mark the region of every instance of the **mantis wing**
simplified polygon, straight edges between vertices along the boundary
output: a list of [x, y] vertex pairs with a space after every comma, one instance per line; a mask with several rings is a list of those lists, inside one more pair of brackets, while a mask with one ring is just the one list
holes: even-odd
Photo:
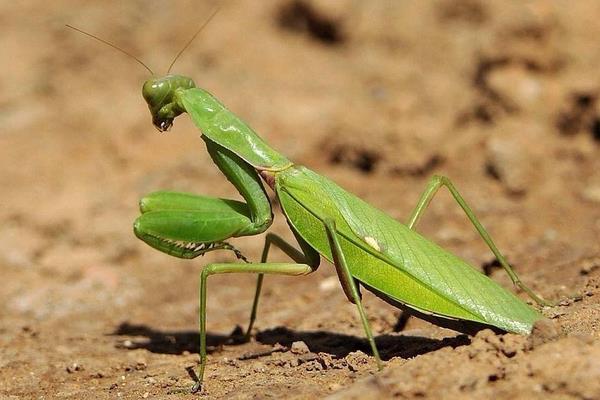
[[[319, 219], [334, 218], [340, 234], [348, 241], [353, 242], [354, 246], [348, 245], [346, 252], [355, 254], [354, 258], [348, 257], [353, 275], [365, 285], [381, 292], [392, 299], [423, 312], [444, 317], [463, 319], [489, 324], [512, 332], [529, 333], [534, 322], [542, 317], [520, 299], [468, 264], [379, 210], [341, 188], [333, 182], [303, 167], [291, 178], [284, 179], [284, 192], [288, 193]], [[366, 261], [362, 258], [366, 251], [379, 261]], [[287, 215], [291, 204], [284, 196], [282, 200]], [[304, 222], [292, 217], [292, 224], [299, 225]], [[306, 231], [296, 226], [301, 234]], [[320, 246], [316, 243], [312, 244], [321, 251]], [[361, 254], [356, 250], [357, 246], [362, 249]], [[311, 238], [304, 237], [310, 244]]]

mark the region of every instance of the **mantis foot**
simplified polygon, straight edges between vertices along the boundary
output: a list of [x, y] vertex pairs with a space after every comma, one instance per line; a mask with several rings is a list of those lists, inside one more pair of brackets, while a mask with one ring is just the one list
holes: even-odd
[[194, 394], [203, 391], [202, 382], [194, 370], [195, 369], [191, 366], [185, 368], [188, 374], [192, 379], [195, 383], [193, 385], [190, 390], [190, 393]]
[[196, 381], [190, 390], [191, 395], [192, 394], [195, 394], [203, 391], [202, 383], [198, 381], [197, 383]]

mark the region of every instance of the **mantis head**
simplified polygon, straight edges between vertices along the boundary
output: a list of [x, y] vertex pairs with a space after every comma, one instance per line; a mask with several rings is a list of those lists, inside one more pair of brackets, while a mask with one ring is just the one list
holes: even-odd
[[169, 130], [173, 123], [174, 118], [181, 114], [184, 110], [178, 103], [175, 95], [176, 91], [180, 89], [184, 90], [196, 87], [194, 81], [190, 78], [178, 75], [167, 75], [163, 77], [147, 79], [144, 84], [142, 90], [142, 94], [151, 112], [153, 125], [161, 132]]
[[196, 86], [192, 79], [178, 75], [170, 75], [171, 70], [178, 59], [192, 43], [204, 28], [218, 12], [220, 8], [216, 8], [181, 50], [180, 50], [172, 61], [167, 71], [167, 75], [159, 78], [154, 77], [154, 73], [148, 66], [137, 57], [123, 49], [97, 36], [67, 24], [67, 27], [85, 35], [106, 45], [124, 54], [137, 62], [153, 75], [153, 77], [147, 80], [144, 84], [142, 90], [142, 94], [148, 105], [151, 113], [154, 126], [161, 132], [169, 130], [173, 123], [174, 118], [181, 114], [184, 110], [178, 103], [175, 95], [177, 90], [181, 90], [195, 88]]

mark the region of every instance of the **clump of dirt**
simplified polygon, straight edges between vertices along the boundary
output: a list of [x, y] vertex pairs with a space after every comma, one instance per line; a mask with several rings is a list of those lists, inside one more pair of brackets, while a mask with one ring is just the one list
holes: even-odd
[[[156, 134], [139, 90], [147, 73], [130, 59], [64, 27], [67, 22], [104, 38], [137, 56], [157, 71], [163, 71], [215, 6], [221, 10], [174, 66], [173, 72], [190, 76], [253, 127], [267, 142], [293, 160], [327, 176], [404, 223], [433, 173], [449, 176], [527, 285], [555, 305], [540, 310], [546, 318], [527, 336], [484, 330], [471, 337], [406, 315], [363, 289], [364, 304], [386, 367], [378, 373], [354, 306], [346, 301], [332, 266], [324, 262], [318, 272], [302, 278], [266, 277], [252, 340], [242, 340], [253, 297], [255, 277], [234, 275], [210, 277], [208, 291], [208, 357], [205, 398], [307, 398], [600, 399], [600, 149], [598, 44], [600, 7], [592, 2], [487, 1], [473, 0], [423, 2], [287, 0], [215, 3], [180, 0], [168, 3], [114, 1], [80, 4], [62, 0], [35, 4], [5, 2], [0, 5], [1, 43], [5, 60], [0, 80], [0, 184], [3, 189], [0, 219], [0, 397], [12, 399], [67, 398], [197, 398], [189, 393], [198, 364], [198, 276], [204, 265], [213, 262], [238, 262], [233, 254], [215, 252], [191, 261], [175, 259], [154, 251], [133, 236], [131, 225], [139, 214], [138, 199], [160, 188], [238, 199], [240, 195], [214, 167], [193, 124], [184, 114], [169, 133]], [[441, 190], [416, 230], [468, 261], [528, 302], [511, 282], [453, 199]], [[260, 259], [264, 236], [235, 239], [234, 243], [251, 261]], [[274, 198], [276, 219], [271, 231], [294, 240]], [[289, 261], [283, 253], [274, 250], [271, 261]]]

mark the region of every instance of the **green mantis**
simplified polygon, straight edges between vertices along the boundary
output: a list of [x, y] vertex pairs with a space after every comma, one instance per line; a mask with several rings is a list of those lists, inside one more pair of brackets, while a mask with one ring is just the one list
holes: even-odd
[[[263, 183], [276, 193], [291, 230], [298, 241], [300, 251], [276, 235], [268, 234], [260, 263], [209, 264], [203, 269], [200, 279], [200, 352], [201, 364], [196, 389], [200, 387], [206, 363], [206, 305], [207, 281], [210, 275], [228, 273], [259, 273], [257, 288], [248, 333], [252, 330], [264, 274], [306, 275], [316, 271], [321, 256], [333, 263], [345, 295], [356, 306], [373, 354], [381, 367], [381, 360], [359, 295], [359, 286], [364, 287], [392, 304], [399, 304], [418, 313], [442, 318], [475, 322], [526, 335], [541, 315], [515, 296], [462, 260], [444, 250], [415, 231], [415, 225], [440, 187], [446, 186], [515, 283], [540, 303], [544, 302], [520, 281], [459, 193], [446, 177], [434, 176], [405, 226], [343, 189], [330, 180], [302, 166], [294, 164], [267, 144], [243, 122], [206, 91], [196, 87], [190, 78], [174, 75], [159, 78], [152, 78], [144, 83], [143, 93], [152, 115], [154, 125], [161, 131], [168, 130], [178, 115], [186, 112], [200, 130], [208, 152], [216, 165], [241, 194], [246, 203], [229, 200], [169, 192], [156, 192], [141, 200], [141, 215], [134, 224], [135, 235], [151, 246], [165, 253], [184, 258], [192, 258], [214, 249], [231, 249], [225, 240], [235, 237], [259, 234], [268, 229], [272, 220], [272, 211]], [[279, 246], [295, 263], [267, 262], [270, 245]]]
[[[186, 113], [199, 129], [207, 150], [214, 163], [239, 192], [244, 201], [240, 201], [165, 191], [152, 193], [140, 200], [141, 214], [134, 224], [135, 235], [153, 248], [176, 257], [191, 259], [213, 250], [229, 250], [245, 262], [208, 264], [201, 272], [199, 295], [200, 367], [193, 390], [200, 391], [207, 361], [206, 340], [206, 304], [208, 279], [211, 275], [230, 273], [251, 273], [259, 275], [247, 335], [251, 334], [256, 315], [264, 274], [274, 274], [297, 276], [315, 272], [322, 257], [334, 265], [343, 291], [349, 301], [355, 304], [373, 355], [379, 367], [383, 365], [361, 300], [360, 287], [367, 289], [386, 301], [420, 316], [438, 321], [475, 323], [527, 335], [541, 315], [517, 297], [460, 259], [419, 234], [414, 228], [439, 188], [446, 186], [515, 284], [541, 305], [545, 303], [522, 283], [450, 180], [440, 176], [433, 176], [405, 226], [326, 178], [303, 166], [294, 163], [272, 148], [249, 127], [208, 92], [197, 87], [192, 79], [177, 75], [150, 78], [144, 83], [142, 92], [151, 113], [154, 126], [160, 131], [169, 130], [177, 116]], [[236, 237], [258, 235], [268, 230], [273, 220], [273, 211], [265, 188], [275, 192], [289, 226], [297, 242], [297, 247], [272, 233], [267, 233], [260, 262], [250, 262], [226, 240]], [[280, 248], [294, 262], [273, 262], [269, 260], [269, 251], [272, 245]]]

